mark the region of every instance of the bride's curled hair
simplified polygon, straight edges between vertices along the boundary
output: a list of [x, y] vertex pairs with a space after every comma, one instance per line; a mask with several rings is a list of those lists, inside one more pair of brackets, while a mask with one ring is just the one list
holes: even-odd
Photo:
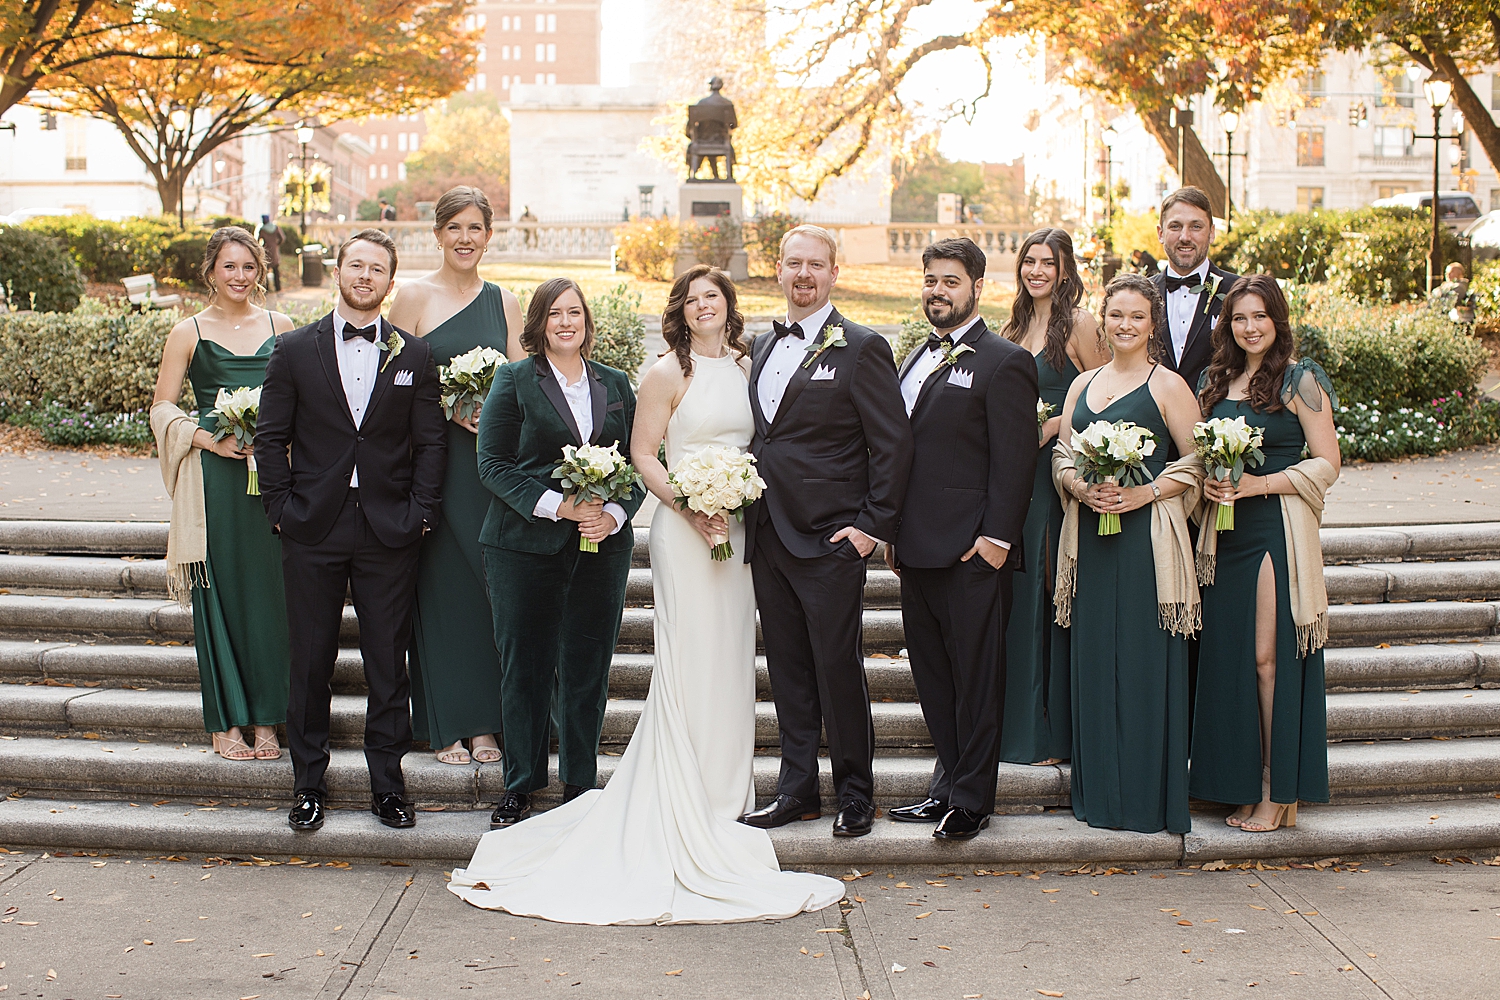
[[692, 337], [685, 315], [686, 300], [692, 283], [701, 278], [707, 278], [717, 286], [725, 300], [727, 313], [725, 334], [727, 347], [739, 358], [747, 357], [748, 351], [743, 339], [744, 319], [737, 306], [737, 293], [733, 281], [725, 271], [708, 264], [697, 264], [678, 277], [671, 288], [662, 317], [662, 334], [670, 352], [675, 354], [685, 376], [692, 377], [693, 371], [690, 357]]

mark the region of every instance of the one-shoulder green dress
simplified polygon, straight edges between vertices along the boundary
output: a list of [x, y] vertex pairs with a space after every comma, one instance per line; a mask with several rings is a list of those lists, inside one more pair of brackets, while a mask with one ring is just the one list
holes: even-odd
[[[1149, 504], [1120, 516], [1120, 533], [1098, 536], [1099, 514], [1080, 504], [1077, 573], [1071, 632], [1073, 731], [1070, 798], [1075, 816], [1091, 826], [1136, 831], [1186, 833], [1190, 828], [1188, 797], [1188, 640], [1159, 627]], [[1095, 414], [1087, 403], [1087, 390], [1078, 398], [1071, 426], [1079, 431], [1097, 419], [1131, 421], [1153, 432], [1159, 444], [1143, 464], [1154, 477], [1165, 468], [1172, 437], [1150, 391], [1148, 381]]]
[[[494, 640], [492, 614], [478, 536], [493, 495], [479, 482], [475, 435], [450, 421], [447, 425], [447, 464], [442, 491], [442, 519], [423, 541], [419, 564], [413, 630], [408, 664], [411, 681], [413, 735], [439, 749], [465, 738], [501, 732], [499, 659]], [[486, 281], [477, 298], [425, 336], [438, 366], [479, 346], [505, 352], [508, 334], [500, 286]]]
[[[1329, 801], [1324, 656], [1321, 648], [1304, 657], [1299, 654], [1288, 589], [1288, 560], [1280, 496], [1274, 495], [1236, 500], [1234, 530], [1218, 532], [1214, 583], [1202, 589], [1203, 617], [1192, 746], [1191, 794], [1196, 798], [1237, 805], [1258, 804], [1262, 798], [1262, 751], [1256, 665], [1255, 596], [1262, 562], [1269, 556], [1274, 571], [1276, 591], [1276, 666], [1270, 745], [1271, 800], [1278, 803]], [[1246, 400], [1223, 400], [1214, 407], [1212, 417], [1244, 417], [1249, 425], [1262, 427], [1265, 464], [1249, 472], [1267, 476], [1301, 462], [1306, 441], [1298, 417], [1288, 409], [1257, 413]], [[1295, 393], [1308, 405], [1323, 406], [1319, 385], [1331, 390], [1331, 382], [1317, 363], [1304, 359], [1288, 369], [1282, 397], [1285, 402]]]
[[[1071, 755], [1069, 630], [1055, 623], [1052, 582], [1064, 509], [1052, 479], [1052, 453], [1056, 437], [1051, 437], [1038, 449], [1032, 497], [1023, 531], [1023, 548], [1026, 571], [1014, 574], [1014, 596], [1006, 633], [1006, 693], [1000, 745], [1000, 760], [1025, 764], [1051, 759], [1066, 759]], [[1080, 373], [1071, 359], [1065, 356], [1065, 371], [1058, 372], [1041, 351], [1035, 355], [1041, 400], [1055, 407], [1054, 414], [1061, 414], [1069, 386]]]
[[[260, 497], [247, 494], [247, 462], [199, 451], [204, 487], [207, 537], [206, 577], [209, 587], [194, 587], [192, 598], [195, 637], [205, 729], [210, 733], [251, 725], [273, 726], [285, 722], [289, 688], [289, 645], [279, 539], [270, 531]], [[274, 339], [274, 328], [254, 355], [237, 355], [200, 334], [188, 372], [199, 414], [199, 426], [213, 433], [218, 424], [211, 416], [219, 390], [262, 386]]]

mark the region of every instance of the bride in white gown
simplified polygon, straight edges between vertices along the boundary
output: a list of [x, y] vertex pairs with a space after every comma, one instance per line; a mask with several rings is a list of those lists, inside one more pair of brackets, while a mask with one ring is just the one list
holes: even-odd
[[711, 524], [706, 518], [676, 510], [656, 449], [664, 434], [668, 468], [710, 444], [746, 449], [753, 433], [745, 357], [735, 350], [743, 324], [728, 275], [700, 264], [675, 282], [663, 318], [663, 333], [672, 348], [643, 379], [632, 443], [633, 458], [651, 490], [662, 500], [653, 517], [649, 538], [655, 607], [655, 665], [649, 693], [629, 746], [605, 789], [587, 792], [567, 804], [483, 836], [468, 867], [453, 871], [449, 889], [473, 905], [562, 922], [596, 925], [714, 923], [784, 918], [828, 906], [844, 896], [843, 883], [819, 875], [781, 871], [767, 832], [736, 821], [756, 804], [752, 773], [755, 717], [755, 605], [749, 565], [743, 564], [744, 526], [731, 518], [726, 529], [737, 554], [723, 563], [710, 559]]

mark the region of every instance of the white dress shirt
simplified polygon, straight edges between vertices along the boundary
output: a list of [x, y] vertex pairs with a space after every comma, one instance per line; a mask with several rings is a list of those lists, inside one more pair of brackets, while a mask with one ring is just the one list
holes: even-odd
[[[344, 340], [342, 334], [348, 322], [335, 307], [333, 312], [334, 344], [343, 390], [356, 428], [360, 427], [367, 409], [378, 371], [382, 353], [375, 344], [362, 338]], [[351, 489], [360, 486], [357, 462], [350, 481]], [[375, 321], [377, 341], [382, 337], [382, 321], [378, 317]]]
[[[924, 384], [928, 378], [937, 368], [942, 357], [942, 350], [938, 348], [929, 348], [917, 357], [913, 362], [901, 384], [901, 391], [908, 416], [912, 413]], [[950, 339], [955, 345], [982, 319], [977, 312], [962, 328], [952, 333]]]
[[774, 420], [788, 385], [796, 370], [806, 359], [806, 350], [818, 335], [834, 308], [830, 301], [816, 312], [795, 323], [788, 321], [791, 332], [776, 343], [761, 370], [756, 388], [762, 411], [768, 423]]
[[[1189, 289], [1205, 281], [1209, 270], [1209, 263], [1206, 258], [1191, 275], [1197, 279], [1190, 285], [1167, 293], [1165, 303], [1174, 360], [1180, 361], [1190, 332], [1200, 299], [1200, 295], [1191, 293]], [[1175, 277], [1175, 272], [1169, 265], [1164, 274]]]
[[[583, 375], [577, 383], [570, 384], [566, 377], [558, 367], [549, 365], [560, 387], [584, 442], [588, 442], [593, 432], [592, 397], [587, 362], [584, 362]], [[558, 510], [565, 497], [560, 491], [549, 490], [540, 497], [534, 509], [534, 515], [556, 521], [560, 519]], [[615, 526], [610, 535], [618, 532], [627, 520], [624, 510], [618, 503], [606, 503], [603, 509], [615, 519]]]

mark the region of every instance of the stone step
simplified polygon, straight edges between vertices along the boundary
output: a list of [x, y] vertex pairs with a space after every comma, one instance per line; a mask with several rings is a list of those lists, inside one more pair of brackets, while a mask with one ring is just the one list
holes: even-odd
[[[199, 693], [191, 691], [143, 691], [115, 688], [70, 688], [34, 685], [0, 684], [0, 733], [42, 735], [65, 734], [207, 743]], [[1329, 740], [1400, 740], [1500, 735], [1500, 690], [1332, 694], [1326, 703]], [[907, 701], [871, 704], [877, 748], [931, 750], [931, 738], [919, 704]], [[332, 737], [335, 745], [361, 746], [366, 705], [361, 695], [334, 695], [332, 703]], [[645, 704], [644, 700], [612, 698], [607, 706], [600, 745], [622, 749], [630, 740]], [[779, 746], [776, 709], [771, 701], [756, 702], [756, 745], [773, 750]]]
[[1495, 633], [1499, 604], [1486, 602], [1442, 601], [1427, 601], [1418, 603], [1347, 604], [1330, 606], [1329, 611], [1329, 646], [1373, 645], [1382, 642], [1410, 642], [1428, 639], [1451, 639], [1488, 636]]
[[[1214, 861], [1355, 859], [1368, 854], [1468, 855], [1479, 861], [1500, 849], [1500, 815], [1491, 799], [1425, 803], [1301, 806], [1297, 826], [1269, 836], [1240, 832], [1221, 823], [1222, 810], [1194, 812], [1194, 829], [1185, 835], [1136, 833], [1089, 828], [1065, 810], [997, 817], [973, 840], [957, 843], [935, 842], [929, 826], [877, 820], [871, 835], [853, 840], [830, 837], [828, 820], [795, 823], [769, 832], [781, 865], [856, 866], [919, 864], [976, 866], [985, 870], [1075, 870], [1088, 862], [1129, 867], [1197, 866]], [[236, 857], [416, 861], [464, 865], [487, 828], [488, 809], [422, 812], [412, 830], [393, 830], [380, 825], [366, 808], [331, 809], [325, 827], [312, 835], [294, 832], [286, 825], [284, 808], [205, 806], [177, 800], [161, 804], [26, 798], [0, 800], [0, 826], [8, 847]], [[852, 884], [851, 891], [880, 882], [869, 879]]]
[[1325, 583], [1330, 604], [1478, 600], [1500, 598], [1500, 559], [1450, 562], [1365, 563], [1357, 565], [1334, 565], [1325, 567]]
[[[0, 786], [48, 795], [112, 798], [207, 797], [224, 801], [286, 799], [293, 785], [290, 760], [229, 762], [196, 745], [19, 736], [0, 741]], [[1329, 779], [1335, 802], [1350, 802], [1476, 797], [1500, 792], [1500, 739], [1480, 738], [1332, 744], [1329, 748]], [[409, 794], [419, 803], [470, 805], [495, 801], [504, 786], [500, 765], [443, 765], [427, 753], [411, 753], [402, 762]], [[1067, 803], [1069, 766], [1001, 765], [997, 781], [997, 808], [1003, 812], [1059, 806]], [[876, 805], [887, 806], [923, 798], [930, 780], [934, 758], [916, 754], [887, 754], [874, 759]], [[368, 774], [362, 750], [335, 748], [327, 775], [330, 798], [343, 802], [368, 802]], [[774, 791], [779, 769], [779, 757], [758, 754], [753, 762], [757, 795], [765, 802]], [[821, 763], [821, 796], [833, 801], [832, 775], [826, 758]], [[620, 757], [607, 752], [598, 759], [601, 782], [607, 781]], [[554, 755], [551, 762], [552, 783], [538, 801], [551, 803], [560, 792]]]

